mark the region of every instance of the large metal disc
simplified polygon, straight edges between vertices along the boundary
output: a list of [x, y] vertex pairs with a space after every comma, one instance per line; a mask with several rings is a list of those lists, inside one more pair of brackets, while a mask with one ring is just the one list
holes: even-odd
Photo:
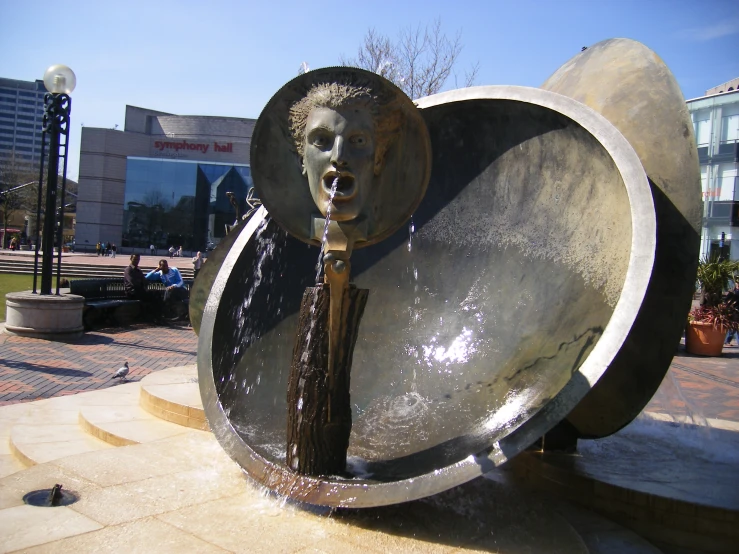
[[419, 204], [428, 184], [431, 161], [431, 151], [428, 134], [418, 110], [412, 101], [390, 81], [374, 73], [355, 68], [341, 67], [330, 67], [307, 72], [288, 82], [272, 97], [263, 110], [254, 128], [251, 150], [251, 170], [257, 194], [274, 219], [293, 236], [314, 245], [319, 243], [313, 237], [312, 216], [322, 217], [311, 196], [307, 178], [301, 174], [301, 161], [290, 133], [289, 115], [292, 107], [316, 85], [328, 83], [340, 83], [369, 89], [387, 105], [392, 105], [402, 121], [398, 136], [393, 139], [384, 157], [382, 169], [372, 182], [372, 191], [365, 214], [367, 226], [365, 240], [354, 243], [354, 248], [364, 248], [388, 237], [407, 221]]
[[583, 436], [593, 438], [606, 436], [617, 431], [635, 418], [652, 398], [668, 369], [680, 340], [695, 289], [696, 270], [699, 256], [701, 207], [700, 172], [692, 124], [683, 96], [673, 75], [657, 55], [641, 43], [627, 39], [610, 39], [593, 45], [567, 62], [543, 84], [542, 88], [573, 98], [604, 115], [626, 138], [639, 156], [650, 182], [657, 219], [657, 242], [656, 259], [643, 307], [623, 348], [605, 375], [567, 418]]
[[622, 135], [603, 117], [574, 100], [541, 90], [519, 87], [476, 87], [419, 100], [435, 154], [429, 189], [409, 225], [384, 241], [352, 254], [352, 270], [357, 286], [371, 289], [353, 357], [351, 388], [354, 423], [350, 440], [348, 476], [303, 477], [285, 467], [288, 372], [294, 344], [299, 304], [304, 288], [313, 284], [319, 249], [291, 237], [261, 209], [239, 235], [216, 277], [204, 311], [198, 350], [199, 381], [206, 415], [219, 442], [252, 478], [278, 493], [315, 504], [358, 507], [390, 504], [427, 496], [472, 479], [520, 452], [561, 420], [579, 402], [619, 353], [641, 306], [653, 262], [655, 222], [651, 193], [639, 159]]

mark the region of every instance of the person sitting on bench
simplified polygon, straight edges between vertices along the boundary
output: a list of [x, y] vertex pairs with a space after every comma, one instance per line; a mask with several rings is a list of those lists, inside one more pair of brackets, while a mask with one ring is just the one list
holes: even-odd
[[145, 276], [139, 267], [140, 257], [137, 253], [130, 256], [130, 264], [124, 269], [124, 291], [127, 298], [131, 299], [140, 300], [142, 312], [145, 318], [152, 318], [156, 319], [161, 309], [161, 302], [156, 294], [147, 291], [147, 285]]
[[140, 257], [137, 253], [130, 256], [130, 264], [124, 269], [124, 290], [127, 298], [141, 300], [146, 300], [146, 280], [143, 273], [139, 267]]
[[164, 297], [164, 301], [173, 300], [184, 300], [189, 296], [184, 284], [183, 280], [179, 271], [176, 267], [169, 267], [168, 263], [166, 259], [160, 259], [158, 268], [145, 275], [145, 279], [152, 281], [158, 281], [164, 283], [166, 289]]

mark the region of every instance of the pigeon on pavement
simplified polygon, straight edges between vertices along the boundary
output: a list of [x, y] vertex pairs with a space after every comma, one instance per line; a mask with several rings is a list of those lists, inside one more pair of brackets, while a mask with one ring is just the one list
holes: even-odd
[[122, 379], [121, 380], [121, 381], [125, 379], [129, 372], [129, 368], [128, 363], [129, 362], [125, 361], [123, 367], [119, 368], [115, 374], [114, 373], [113, 379], [118, 378]]

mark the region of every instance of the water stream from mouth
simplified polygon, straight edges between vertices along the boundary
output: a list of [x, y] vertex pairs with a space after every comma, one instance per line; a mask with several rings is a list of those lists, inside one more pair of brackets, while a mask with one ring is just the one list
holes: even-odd
[[329, 196], [327, 207], [323, 232], [321, 242], [321, 246], [316, 266], [316, 284], [320, 284], [322, 280], [320, 280], [323, 267], [322, 261], [323, 259], [323, 253], [327, 238], [334, 198], [338, 187], [340, 175], [337, 174], [333, 181]]

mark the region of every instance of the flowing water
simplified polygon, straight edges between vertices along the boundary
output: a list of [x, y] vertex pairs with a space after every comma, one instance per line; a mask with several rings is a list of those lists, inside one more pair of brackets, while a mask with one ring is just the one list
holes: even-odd
[[339, 175], [337, 175], [334, 180], [331, 187], [329, 197], [325, 219], [324, 227], [321, 242], [321, 247], [316, 265], [316, 284], [321, 284], [321, 275], [323, 268], [323, 252], [327, 240], [331, 214], [335, 195], [338, 187], [339, 179]]

